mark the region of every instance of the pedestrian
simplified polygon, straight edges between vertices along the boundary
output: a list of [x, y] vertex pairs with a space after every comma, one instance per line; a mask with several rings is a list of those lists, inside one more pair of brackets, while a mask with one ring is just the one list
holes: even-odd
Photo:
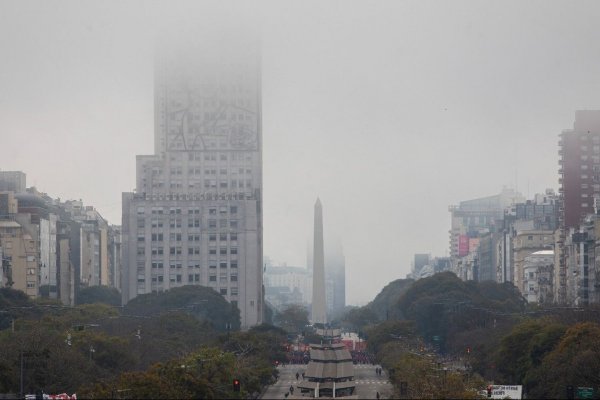
[[304, 380], [305, 376], [305, 374], [303, 371], [302, 373], [302, 377]]
[[376, 393], [376, 399], [379, 400], [380, 399], [380, 395], [378, 391]]
[[296, 376], [296, 380], [300, 379], [299, 378], [299, 374], [297, 371]]

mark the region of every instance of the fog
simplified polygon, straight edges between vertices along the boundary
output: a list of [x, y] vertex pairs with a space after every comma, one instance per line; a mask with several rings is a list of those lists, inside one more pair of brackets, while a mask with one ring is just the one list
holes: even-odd
[[0, 169], [26, 171], [29, 185], [61, 199], [76, 198], [96, 207], [111, 223], [121, 224], [121, 193], [135, 187], [135, 155], [153, 153], [153, 54], [156, 43], [170, 34], [180, 37], [180, 45], [200, 39], [198, 27], [225, 31], [255, 27], [261, 31], [263, 93], [264, 252], [269, 258], [292, 265], [305, 266], [307, 243], [311, 241], [314, 203], [318, 195], [323, 203], [325, 237], [339, 237], [346, 257], [347, 303], [360, 304], [371, 300], [387, 282], [407, 275], [414, 252], [444, 256], [448, 252], [449, 206], [463, 200], [499, 193], [503, 186], [515, 187], [527, 197], [557, 185], [558, 133], [573, 126], [575, 109], [600, 109], [600, 44], [598, 26], [600, 3], [592, 1], [361, 1], [183, 2], [169, 1], [4, 1], [0, 3]]

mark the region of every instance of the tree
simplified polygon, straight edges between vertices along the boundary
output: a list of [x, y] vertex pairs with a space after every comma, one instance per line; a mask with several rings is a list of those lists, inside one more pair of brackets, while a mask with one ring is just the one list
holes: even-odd
[[301, 333], [305, 327], [305, 326], [309, 324], [308, 316], [308, 312], [304, 306], [294, 304], [287, 307], [282, 311], [274, 316], [274, 321], [275, 325], [281, 327], [289, 333], [295, 333], [293, 334]]
[[566, 385], [597, 387], [600, 383], [600, 324], [587, 322], [577, 324], [569, 328], [550, 352], [545, 355], [539, 365], [527, 371], [524, 382], [530, 398], [564, 398]]
[[121, 306], [121, 295], [119, 291], [115, 288], [111, 288], [106, 286], [89, 286], [91, 287], [84, 288], [80, 290], [76, 299], [76, 304], [80, 305], [85, 304], [101, 303], [114, 306]]
[[124, 314], [149, 316], [162, 314], [168, 312], [184, 312], [209, 322], [217, 331], [240, 330], [240, 317], [238, 308], [225, 300], [221, 295], [211, 288], [198, 285], [187, 285], [162, 292], [139, 295], [130, 301], [124, 308]]
[[370, 308], [365, 306], [365, 307], [356, 308], [352, 309], [343, 317], [343, 321], [348, 324], [351, 328], [357, 332], [361, 332], [365, 330], [368, 326], [378, 323], [379, 319], [374, 311]]

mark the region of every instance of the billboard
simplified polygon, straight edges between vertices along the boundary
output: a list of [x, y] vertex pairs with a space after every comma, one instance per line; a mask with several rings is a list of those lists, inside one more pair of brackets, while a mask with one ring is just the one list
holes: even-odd
[[506, 398], [515, 399], [522, 399], [522, 385], [491, 385], [492, 389], [492, 394], [491, 398], [496, 399], [508, 399]]
[[466, 235], [459, 235], [458, 248], [458, 256], [461, 257], [468, 255], [469, 251], [469, 237]]

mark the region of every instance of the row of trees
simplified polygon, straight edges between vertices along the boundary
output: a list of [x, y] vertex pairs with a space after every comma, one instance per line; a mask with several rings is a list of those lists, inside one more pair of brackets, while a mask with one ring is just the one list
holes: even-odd
[[[240, 321], [238, 308], [232, 306], [212, 289], [198, 286], [175, 288], [165, 293], [142, 295], [123, 307], [114, 304], [114, 294], [107, 289], [97, 289], [81, 297], [83, 304], [72, 307], [65, 307], [51, 300], [32, 301], [21, 293], [10, 289], [0, 289], [0, 393], [33, 393], [39, 389], [48, 393], [75, 393], [84, 398], [233, 398], [258, 392], [276, 375], [275, 360], [284, 361], [284, 355], [281, 345], [286, 339], [286, 331], [270, 326], [261, 326], [247, 332], [239, 332]], [[241, 381], [241, 392], [233, 392], [232, 379]]]
[[566, 398], [566, 386], [599, 387], [600, 377], [600, 309], [541, 308], [527, 304], [513, 285], [490, 282], [463, 282], [451, 273], [442, 273], [418, 281], [398, 280], [391, 283], [367, 306], [350, 310], [343, 318], [343, 324], [363, 334], [382, 365], [389, 370], [398, 397], [438, 398], [473, 398], [489, 383], [521, 385], [529, 398]]

